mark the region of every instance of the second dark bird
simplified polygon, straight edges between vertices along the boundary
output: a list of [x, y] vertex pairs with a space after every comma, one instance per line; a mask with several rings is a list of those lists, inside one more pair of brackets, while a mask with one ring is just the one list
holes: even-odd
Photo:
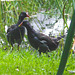
[[22, 21], [24, 22], [19, 25], [20, 26], [25, 26], [27, 30], [27, 33], [28, 39], [32, 47], [33, 47], [39, 51], [39, 54], [41, 54], [41, 52], [45, 53], [50, 52], [57, 49], [59, 44], [59, 42], [61, 39], [62, 38], [65, 36], [61, 36], [56, 38], [52, 38], [48, 36], [45, 35], [45, 34], [37, 32], [34, 30], [28, 21]]
[[19, 27], [18, 25], [23, 21], [25, 17], [29, 17], [30, 16], [25, 13], [27, 12], [21, 12], [20, 16], [19, 14], [19, 19], [17, 23], [17, 24], [12, 25], [8, 28], [7, 33], [7, 39], [10, 45], [11, 44], [13, 48], [13, 44], [16, 43], [18, 44], [18, 49], [19, 51], [19, 46], [21, 43], [24, 37], [25, 32], [25, 28], [23, 26]]

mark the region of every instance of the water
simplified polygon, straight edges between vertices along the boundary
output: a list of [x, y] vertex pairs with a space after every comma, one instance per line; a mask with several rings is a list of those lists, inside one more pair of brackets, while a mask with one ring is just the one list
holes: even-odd
[[[31, 21], [31, 24], [36, 31], [42, 31], [44, 34], [48, 35], [51, 34], [52, 36], [56, 36], [58, 35], [61, 34], [61, 31], [63, 31], [63, 19], [62, 18], [58, 20], [58, 22], [57, 23], [55, 23], [56, 22], [56, 18], [53, 17], [52, 18], [46, 19], [48, 17], [48, 15], [45, 15], [40, 13], [36, 14], [36, 16], [37, 18], [33, 18], [33, 20]], [[68, 19], [67, 21], [68, 27], [70, 26], [70, 22], [72, 21]], [[65, 28], [65, 35], [67, 31], [67, 28]], [[42, 28], [44, 28], [43, 30]], [[54, 23], [55, 23], [55, 24]], [[54, 25], [53, 24], [54, 24]], [[48, 25], [48, 26], [47, 26]]]

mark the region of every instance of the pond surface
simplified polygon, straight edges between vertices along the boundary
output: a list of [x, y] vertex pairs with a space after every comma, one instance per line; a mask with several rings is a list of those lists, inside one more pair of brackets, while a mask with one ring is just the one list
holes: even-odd
[[[63, 31], [63, 19], [61, 18], [56, 22], [56, 18], [53, 17], [48, 19], [47, 17], [48, 17], [48, 15], [45, 15], [40, 13], [36, 14], [36, 16], [37, 18], [32, 19], [31, 24], [36, 31], [42, 31], [44, 34], [48, 35], [51, 34], [52, 36], [57, 36], [57, 35], [61, 34], [61, 31]], [[67, 21], [68, 28], [70, 25], [71, 20], [68, 19]], [[67, 28], [65, 28], [65, 35], [67, 33]], [[47, 18], [47, 19], [46, 19]], [[56, 23], [55, 23], [56, 22]]]

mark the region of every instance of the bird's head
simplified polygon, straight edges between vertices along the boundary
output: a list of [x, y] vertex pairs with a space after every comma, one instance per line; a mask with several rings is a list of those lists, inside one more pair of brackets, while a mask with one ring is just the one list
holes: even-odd
[[19, 19], [24, 19], [25, 17], [29, 17], [29, 15], [25, 12], [21, 12], [20, 16], [19, 14]]

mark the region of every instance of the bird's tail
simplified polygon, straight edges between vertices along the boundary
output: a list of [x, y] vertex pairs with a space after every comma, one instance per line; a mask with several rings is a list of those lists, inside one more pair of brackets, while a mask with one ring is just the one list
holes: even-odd
[[57, 37], [58, 41], [59, 41], [66, 36], [64, 34], [63, 36]]

